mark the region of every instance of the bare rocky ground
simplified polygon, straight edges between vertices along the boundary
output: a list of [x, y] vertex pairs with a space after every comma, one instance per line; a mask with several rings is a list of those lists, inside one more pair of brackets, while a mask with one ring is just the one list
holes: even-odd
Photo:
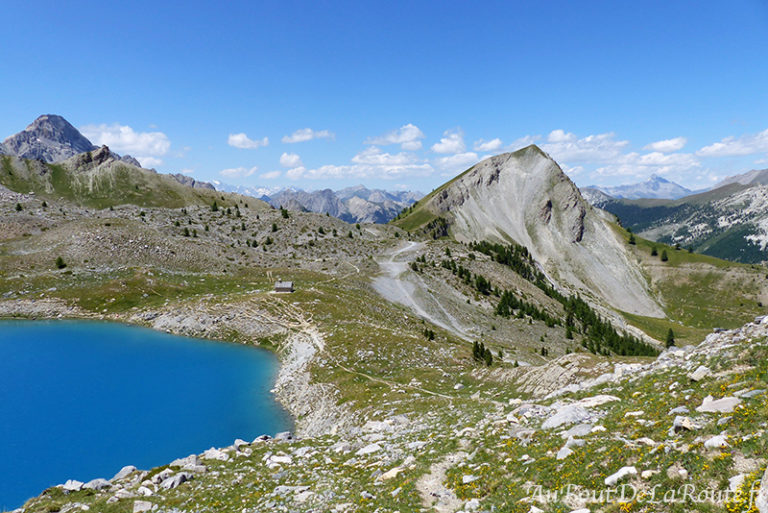
[[[24, 506], [23, 511], [177, 512], [346, 511], [614, 511], [722, 511], [725, 501], [650, 503], [652, 490], [677, 490], [686, 483], [700, 489], [756, 489], [765, 466], [767, 397], [763, 388], [768, 370], [768, 325], [761, 319], [738, 330], [715, 333], [700, 344], [665, 352], [660, 358], [605, 358], [578, 351], [578, 339], [568, 340], [561, 325], [549, 328], [539, 320], [495, 318], [492, 303], [437, 264], [449, 249], [453, 259], [536, 301], [554, 314], [560, 307], [528, 282], [455, 242], [433, 241], [410, 245], [410, 256], [394, 254], [406, 245], [407, 233], [390, 226], [351, 225], [320, 215], [291, 213], [287, 217], [261, 204], [219, 204], [219, 208], [143, 209], [128, 206], [97, 210], [43, 201], [35, 197], [0, 191], [3, 230], [0, 252], [0, 317], [51, 318], [98, 318], [143, 325], [176, 333], [257, 345], [275, 350], [283, 362], [274, 393], [297, 419], [296, 434], [234, 441], [232, 446], [208, 450], [154, 469], [125, 469], [112, 478], [81, 483], [71, 481], [43, 492]], [[413, 294], [383, 302], [371, 283], [390, 262], [409, 262], [419, 256], [428, 262], [415, 272], [407, 264], [390, 267], [390, 278], [414, 285]], [[644, 493], [627, 500], [585, 501], [581, 492], [611, 489], [625, 483]], [[502, 356], [490, 368], [471, 360], [471, 343], [477, 337]], [[277, 277], [295, 280], [298, 292], [283, 296], [269, 291]], [[743, 494], [727, 502], [728, 511], [749, 511]], [[536, 496], [536, 485], [559, 495]], [[433, 340], [423, 334], [425, 327], [436, 332]], [[56, 268], [60, 256], [67, 267]]]

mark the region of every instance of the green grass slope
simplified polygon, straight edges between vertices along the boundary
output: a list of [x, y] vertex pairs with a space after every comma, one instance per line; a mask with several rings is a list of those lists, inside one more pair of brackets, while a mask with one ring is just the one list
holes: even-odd
[[[15, 192], [26, 194], [31, 192], [42, 198], [67, 200], [79, 205], [100, 209], [125, 204], [130, 204], [142, 207], [157, 207], [178, 208], [194, 205], [211, 205], [215, 200], [220, 205], [233, 204], [246, 197], [204, 189], [193, 188], [182, 184], [169, 175], [160, 174], [111, 159], [98, 161], [88, 154], [82, 154], [61, 163], [52, 164], [6, 156], [0, 157], [0, 184]], [[267, 208], [266, 204], [254, 198], [246, 198], [250, 206]]]

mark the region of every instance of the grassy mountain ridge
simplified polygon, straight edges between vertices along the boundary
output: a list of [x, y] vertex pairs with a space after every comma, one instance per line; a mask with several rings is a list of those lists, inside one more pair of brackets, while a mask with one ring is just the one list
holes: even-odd
[[[191, 205], [210, 205], [217, 200], [221, 205], [237, 203], [246, 198], [232, 193], [221, 193], [211, 189], [194, 188], [182, 184], [170, 175], [159, 174], [115, 159], [106, 148], [90, 151], [54, 164], [8, 156], [0, 156], [0, 184], [15, 192], [25, 194], [32, 192], [39, 197], [53, 199], [64, 199], [80, 205], [101, 208], [126, 204], [148, 207], [178, 208]], [[247, 198], [249, 204], [256, 208], [267, 208], [265, 202], [252, 198]]]

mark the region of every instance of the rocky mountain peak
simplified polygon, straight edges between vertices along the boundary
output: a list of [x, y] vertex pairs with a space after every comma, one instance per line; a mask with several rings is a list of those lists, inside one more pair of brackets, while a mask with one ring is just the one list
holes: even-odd
[[428, 219], [443, 218], [449, 227], [449, 234], [461, 242], [490, 240], [503, 243], [513, 241], [528, 248], [534, 258], [556, 282], [574, 291], [591, 292], [623, 310], [648, 316], [661, 316], [661, 309], [652, 297], [645, 280], [637, 265], [627, 251], [625, 242], [618, 237], [604, 213], [590, 207], [576, 186], [553, 159], [538, 147], [532, 145], [515, 152], [502, 154], [486, 159], [446, 184], [418, 205], [419, 217]]
[[17, 156], [21, 158], [40, 160], [47, 162], [57, 162], [81, 153], [93, 150], [97, 148], [63, 117], [57, 115], [47, 114], [39, 117], [22, 131], [6, 139], [2, 144], [3, 153]]

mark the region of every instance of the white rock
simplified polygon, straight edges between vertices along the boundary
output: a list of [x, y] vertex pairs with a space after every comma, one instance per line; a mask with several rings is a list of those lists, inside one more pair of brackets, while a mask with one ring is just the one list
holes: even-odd
[[61, 487], [65, 492], [69, 492], [80, 491], [83, 487], [84, 483], [79, 481], [70, 479], [65, 482]]
[[182, 467], [189, 464], [194, 465], [199, 465], [199, 457], [195, 454], [190, 455], [184, 458], [180, 458], [173, 461], [168, 465], [171, 467]]
[[136, 471], [138, 469], [134, 466], [130, 465], [123, 467], [112, 479], [112, 481], [124, 479], [132, 473]]
[[620, 401], [620, 398], [610, 395], [606, 395], [602, 394], [596, 396], [584, 398], [575, 403], [585, 408], [591, 408], [612, 402], [616, 401]]
[[581, 508], [581, 509], [573, 510], [569, 513], [591, 513], [589, 509], [585, 508]]
[[107, 488], [111, 486], [110, 482], [105, 479], [101, 478], [96, 478], [84, 484], [83, 487], [84, 489], [101, 490]]
[[160, 484], [161, 488], [168, 490], [176, 488], [193, 477], [192, 474], [185, 472], [181, 472], [177, 474], [166, 479]]
[[465, 386], [461, 383], [456, 383], [458, 384], [454, 385], [454, 390], [461, 390], [465, 388]]
[[480, 507], [480, 501], [476, 498], [474, 498], [470, 500], [464, 505], [464, 510], [468, 512], [470, 512], [477, 511]]
[[238, 450], [240, 450], [241, 447], [250, 445], [249, 444], [249, 443], [239, 438], [234, 441], [234, 447]]
[[736, 492], [740, 488], [746, 478], [746, 474], [737, 474], [729, 479], [729, 491]]
[[718, 435], [714, 436], [708, 440], [704, 444], [705, 448], [714, 450], [717, 449], [724, 449], [730, 446], [727, 441], [727, 437], [723, 435]]
[[151, 511], [153, 507], [153, 503], [148, 501], [136, 500], [133, 505], [133, 513], [142, 513], [146, 512]]
[[562, 460], [566, 458], [572, 454], [574, 452], [568, 447], [562, 447], [558, 452], [556, 456], [557, 461], [558, 460]]
[[678, 416], [674, 419], [672, 428], [674, 432], [679, 432], [685, 430], [690, 431], [696, 428], [692, 420], [688, 417], [682, 416]]
[[363, 456], [375, 453], [383, 449], [382, 447], [376, 443], [372, 443], [358, 450], [355, 454], [358, 456]]
[[615, 473], [605, 478], [604, 482], [606, 486], [612, 486], [616, 485], [619, 481], [628, 476], [633, 476], [639, 474], [634, 466], [625, 466]]
[[403, 468], [398, 466], [391, 469], [380, 476], [380, 479], [384, 481], [392, 479], [397, 477], [404, 470]]
[[711, 373], [710, 369], [702, 365], [697, 368], [694, 372], [688, 375], [688, 378], [693, 381], [697, 382], [709, 376]]
[[273, 465], [292, 464], [292, 457], [287, 455], [271, 455], [267, 460], [267, 466]]
[[590, 413], [583, 407], [575, 404], [562, 407], [552, 416], [543, 422], [541, 427], [544, 429], [549, 429], [571, 424], [579, 423], [590, 418]]
[[660, 471], [658, 470], [646, 470], [641, 472], [641, 477], [643, 480], [647, 480], [660, 473]]
[[468, 484], [473, 482], [479, 479], [479, 477], [474, 475], [468, 474], [469, 475], [464, 475], [462, 478], [462, 484]]
[[225, 451], [212, 447], [202, 453], [202, 459], [216, 460], [221, 461], [229, 461], [229, 455]]
[[703, 400], [702, 405], [695, 409], [699, 412], [720, 412], [725, 413], [732, 412], [737, 405], [741, 403], [741, 400], [735, 397], [726, 397], [716, 400], [710, 395]]

